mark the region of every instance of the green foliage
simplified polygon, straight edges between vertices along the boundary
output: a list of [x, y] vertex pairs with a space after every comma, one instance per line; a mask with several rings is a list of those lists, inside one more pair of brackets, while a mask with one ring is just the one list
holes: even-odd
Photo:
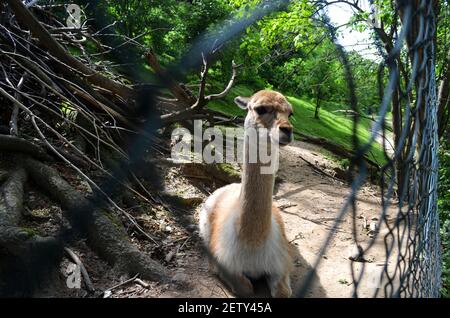
[[232, 88], [231, 92], [223, 99], [213, 101], [208, 104], [209, 108], [223, 113], [227, 115], [232, 116], [245, 117], [246, 111], [236, 106], [234, 102], [234, 98], [238, 96], [250, 96], [254, 93], [254, 89], [247, 86], [241, 85], [237, 85]]
[[438, 205], [440, 217], [442, 252], [442, 295], [445, 297], [450, 297], [450, 142], [447, 140], [442, 143], [439, 153], [440, 165], [439, 174]]
[[380, 25], [390, 26], [394, 21], [394, 17], [393, 12], [396, 12], [393, 8], [393, 2], [389, 0], [373, 0], [373, 3], [376, 8], [376, 16], [375, 16], [369, 12], [362, 12], [356, 11], [350, 21], [352, 27], [356, 30], [360, 32], [370, 29], [368, 20], [376, 21]]
[[324, 41], [316, 48], [307, 54], [302, 54], [298, 57], [292, 58], [277, 67], [273, 81], [274, 85], [283, 91], [290, 92], [295, 95], [306, 96], [314, 100], [314, 103], [319, 100], [324, 100], [337, 102], [341, 103], [346, 101], [346, 85], [341, 65], [337, 59], [335, 53], [334, 45], [328, 41]]
[[[146, 46], [153, 49], [158, 54], [176, 58], [180, 56], [193, 40], [205, 31], [212, 25], [228, 16], [230, 9], [228, 1], [222, 0], [195, 0], [189, 1], [167, 0], [152, 0], [148, 1], [132, 0], [117, 1], [107, 0], [102, 3], [111, 15], [119, 21], [118, 29], [120, 34], [123, 34], [131, 38], [141, 35], [139, 40]], [[168, 59], [162, 61], [164, 64]]]
[[[330, 41], [325, 28], [310, 16], [318, 9], [313, 2], [306, 0], [292, 0], [286, 9], [270, 14], [248, 28], [241, 36], [230, 41], [222, 48], [214, 64], [210, 67], [209, 78], [214, 82], [213, 87], [223, 87], [231, 74], [231, 61], [235, 60], [237, 64], [243, 64], [239, 71], [239, 82], [255, 88], [270, 87], [293, 95], [300, 96], [315, 103], [320, 101], [322, 108], [326, 109], [330, 102], [339, 104], [346, 108], [347, 100], [347, 87], [341, 64], [336, 56], [334, 44]], [[224, 25], [233, 18], [244, 16], [251, 13], [251, 9], [263, 2], [262, 0], [193, 0], [189, 1], [167, 0], [152, 0], [148, 1], [130, 0], [118, 1], [106, 0], [101, 3], [113, 18], [118, 21], [116, 32], [131, 38], [135, 38], [146, 47], [151, 48], [158, 56], [161, 64], [166, 65], [176, 61], [192, 45], [193, 41], [218, 25]], [[376, 69], [370, 61], [364, 59], [357, 54], [353, 54], [352, 59], [359, 98], [362, 111], [372, 111], [377, 104], [375, 96], [376, 90]], [[188, 77], [189, 82], [198, 83], [199, 78], [197, 70]]]
[[439, 78], [442, 74], [443, 69], [444, 71], [446, 64], [448, 68], [449, 48], [448, 44], [450, 41], [450, 1], [442, 1], [440, 6], [440, 10], [438, 20], [436, 35], [436, 72]]

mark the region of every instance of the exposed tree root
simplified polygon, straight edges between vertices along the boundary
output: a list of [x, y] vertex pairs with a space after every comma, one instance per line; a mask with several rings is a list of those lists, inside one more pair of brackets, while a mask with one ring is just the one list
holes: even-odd
[[37, 159], [47, 161], [52, 159], [46, 152], [44, 149], [34, 143], [33, 143], [22, 138], [17, 137], [9, 135], [0, 134], [0, 148], [1, 152], [14, 152], [26, 154], [31, 156]]
[[[47, 8], [26, 8], [20, 0], [7, 0], [0, 8], [4, 23], [0, 23], [0, 39], [1, 45], [0, 64], [2, 65], [0, 99], [6, 106], [0, 117], [0, 153], [15, 153], [6, 160], [1, 159], [0, 164], [11, 162], [4, 172], [0, 170], [0, 290], [16, 286], [18, 290], [25, 290], [26, 281], [41, 277], [39, 266], [51, 269], [57, 268], [63, 255], [63, 247], [73, 239], [72, 232], [87, 238], [89, 246], [100, 256], [123, 272], [149, 280], [164, 281], [167, 277], [166, 269], [148, 255], [141, 253], [130, 240], [120, 218], [102, 202], [99, 206], [63, 179], [57, 171], [42, 162], [60, 160], [69, 166], [86, 180], [99, 193], [105, 192], [93, 182], [102, 173], [108, 184], [119, 184], [117, 196], [107, 193], [115, 199], [122, 197], [125, 204], [133, 207], [133, 195], [151, 204], [177, 200], [169, 196], [162, 198], [147, 189], [150, 184], [159, 190], [159, 179], [148, 165], [136, 176], [114, 175], [116, 171], [125, 172], [129, 165], [137, 167], [136, 157], [126, 148], [131, 145], [157, 150], [162, 143], [153, 136], [151, 107], [154, 94], [159, 95], [157, 101], [176, 107], [172, 110], [161, 108], [158, 116], [166, 125], [180, 121], [185, 126], [192, 128], [192, 120], [198, 118], [231, 122], [237, 119], [226, 119], [219, 113], [206, 109], [208, 101], [222, 98], [229, 92], [236, 78], [238, 68], [233, 62], [231, 79], [221, 93], [206, 95], [207, 78], [209, 63], [221, 47], [213, 47], [204, 55], [200, 82], [197, 94], [175, 80], [159, 64], [155, 55], [149, 56], [149, 62], [162, 84], [169, 84], [169, 89], [174, 98], [165, 98], [166, 94], [150, 85], [133, 82], [133, 86], [107, 61], [97, 63], [80, 40], [80, 36], [89, 38], [100, 46], [97, 55], [109, 52], [95, 38], [99, 32], [93, 34], [84, 26], [76, 30], [61, 28], [62, 21]], [[23, 205], [23, 189], [28, 177], [44, 192], [62, 207], [73, 231], [62, 231], [57, 238], [39, 237], [33, 230], [20, 228]], [[205, 174], [216, 175], [224, 184], [240, 179], [212, 166]], [[129, 214], [108, 198], [109, 203], [122, 212], [141, 233], [151, 239]], [[84, 53], [76, 56], [69, 53], [74, 46]], [[137, 133], [147, 137], [146, 142], [135, 138]], [[179, 220], [186, 215], [181, 207]], [[146, 187], [140, 183], [145, 178]], [[32, 295], [32, 283], [28, 289]], [[4, 295], [15, 295], [10, 292]]]
[[36, 234], [31, 230], [19, 227], [23, 208], [23, 188], [27, 178], [26, 171], [21, 167], [14, 167], [10, 169], [9, 176], [0, 188], [0, 296], [26, 296], [31, 295], [32, 291], [50, 275], [60, 261], [62, 254], [61, 244], [54, 237], [42, 237]]
[[88, 237], [88, 243], [93, 250], [112, 265], [116, 266], [118, 269], [131, 275], [139, 273], [142, 278], [161, 281], [167, 279], [167, 273], [164, 267], [158, 262], [154, 260], [147, 255], [139, 251], [137, 247], [131, 243], [125, 230], [121, 222], [114, 213], [103, 208], [96, 207], [80, 192], [76, 190], [60, 176], [56, 170], [33, 159], [28, 158], [24, 160], [24, 166], [32, 179], [37, 184], [55, 200], [60, 203], [73, 227]]

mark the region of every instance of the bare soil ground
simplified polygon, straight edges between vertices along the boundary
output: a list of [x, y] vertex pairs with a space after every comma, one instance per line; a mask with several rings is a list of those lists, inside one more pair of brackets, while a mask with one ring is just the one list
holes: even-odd
[[[63, 262], [55, 284], [48, 289], [44, 288], [36, 296], [51, 297], [234, 297], [214, 275], [209, 272], [207, 259], [203, 252], [196, 228], [197, 216], [199, 205], [189, 211], [181, 211], [169, 213], [163, 209], [148, 211], [137, 219], [150, 233], [158, 232], [163, 234], [159, 247], [138, 237], [133, 238], [134, 242], [170, 269], [173, 281], [163, 284], [148, 282], [133, 282], [122, 285], [104, 293], [108, 289], [130, 278], [121, 276], [89, 250], [83, 242], [71, 247], [83, 261], [97, 291], [95, 294], [89, 294], [83, 289], [68, 289], [64, 281], [67, 276], [68, 261]], [[282, 149], [280, 167], [275, 188], [275, 201], [281, 209], [286, 228], [288, 238], [297, 249], [298, 253], [292, 278], [292, 286], [294, 290], [301, 286], [304, 278], [315, 262], [325, 240], [350, 192], [347, 182], [322, 174], [300, 158], [305, 159], [330, 175], [335, 175], [336, 164], [325, 157], [321, 148], [305, 143], [297, 141]], [[307, 297], [351, 297], [354, 289], [352, 284], [351, 265], [353, 263], [356, 276], [364, 265], [366, 275], [358, 287], [358, 297], [372, 297], [377, 287], [376, 281], [386, 261], [383, 237], [386, 229], [380, 228], [373, 245], [365, 255], [365, 262], [354, 262], [348, 258], [356, 248], [352, 234], [355, 226], [357, 243], [364, 247], [372, 240], [370, 231], [362, 227], [364, 223], [378, 222], [381, 200], [377, 187], [366, 183], [359, 193], [357, 199], [357, 212], [354, 217], [349, 211], [338, 224], [337, 230], [323, 256], [317, 269], [313, 285], [307, 292]], [[216, 184], [203, 176], [182, 172], [180, 167], [161, 167], [165, 175], [165, 190], [185, 198], [187, 202], [199, 203], [222, 184]], [[257, 290], [258, 296], [268, 296], [263, 283], [259, 281]], [[55, 214], [49, 214], [50, 222], [60, 215], [60, 210]], [[42, 208], [36, 204], [29, 209], [36, 210]]]
[[[281, 209], [286, 228], [288, 238], [297, 249], [298, 253], [295, 263], [296, 268], [292, 276], [293, 289], [301, 287], [304, 278], [315, 262], [321, 248], [350, 192], [346, 182], [326, 176], [309, 166], [300, 156], [333, 176], [337, 166], [321, 154], [321, 148], [302, 142], [295, 142], [282, 150], [278, 181], [275, 188], [275, 201]], [[307, 292], [307, 297], [351, 297], [353, 292], [350, 255], [354, 254], [355, 246], [353, 235], [353, 217], [349, 211], [338, 225], [337, 230], [317, 269], [314, 282]], [[169, 289], [158, 296], [162, 297], [232, 297], [228, 290], [209, 272], [206, 258], [199, 253], [200, 248], [192, 245], [194, 249], [186, 265], [177, 269], [187, 274], [190, 285], [189, 291]], [[356, 276], [365, 265], [365, 275], [358, 289], [358, 297], [372, 297], [378, 285], [377, 280], [385, 262], [385, 250], [383, 240], [385, 229], [381, 228], [381, 233], [376, 238], [373, 246], [364, 257], [366, 262], [353, 262]], [[378, 220], [381, 202], [379, 192], [375, 186], [366, 183], [358, 195], [356, 222], [356, 237], [359, 245], [365, 247], [373, 239], [368, 230], [363, 228], [364, 219], [369, 224]], [[268, 296], [267, 292], [262, 287], [258, 291], [259, 296]]]

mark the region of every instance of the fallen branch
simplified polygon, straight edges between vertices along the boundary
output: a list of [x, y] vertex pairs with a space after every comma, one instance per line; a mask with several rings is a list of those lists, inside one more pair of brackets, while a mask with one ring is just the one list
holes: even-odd
[[[354, 158], [354, 153], [346, 149], [339, 145], [333, 143], [323, 138], [306, 135], [302, 133], [294, 133], [304, 141], [321, 146], [326, 149], [339, 156], [350, 159]], [[367, 163], [378, 171], [380, 171], [381, 168], [379, 164], [370, 159], [366, 157], [363, 158]]]
[[147, 61], [149, 65], [155, 73], [161, 82], [167, 86], [175, 98], [178, 103], [183, 107], [187, 107], [191, 106], [195, 104], [196, 100], [192, 93], [182, 86], [171, 76], [169, 72], [160, 65], [156, 56], [152, 51], [148, 51], [146, 55]]
[[[176, 98], [176, 101], [186, 107], [171, 113], [162, 115], [160, 119], [163, 126], [171, 124], [175, 122], [180, 122], [200, 117], [212, 117], [212, 112], [205, 109], [206, 106], [210, 101], [219, 99], [225, 97], [230, 91], [234, 83], [237, 76], [237, 70], [238, 66], [232, 60], [232, 75], [227, 85], [223, 91], [217, 94], [213, 94], [205, 96], [207, 83], [206, 83], [209, 67], [209, 60], [212, 55], [216, 53], [218, 49], [217, 49], [207, 55], [202, 54], [202, 61], [203, 59], [202, 69], [200, 73], [200, 80], [197, 98], [195, 98], [190, 90], [185, 85], [177, 84], [173, 78], [159, 65], [155, 55], [151, 51], [147, 55], [147, 59], [150, 65], [157, 75], [169, 88], [172, 93]], [[159, 99], [163, 101], [169, 101], [172, 105], [174, 101], [160, 97]]]
[[128, 284], [135, 281], [137, 279], [138, 279], [139, 274], [137, 274], [131, 278], [126, 280], [111, 287], [107, 289], [103, 292], [103, 295], [105, 295], [109, 292], [111, 292], [115, 289], [119, 288], [120, 287]]
[[208, 95], [205, 99], [208, 101], [215, 100], [223, 98], [229, 93], [231, 89], [234, 84], [237, 75], [237, 71], [238, 65], [237, 66], [233, 60], [232, 62], [232, 75], [227, 85], [223, 91], [221, 93]]
[[[18, 136], [19, 132], [17, 131], [19, 130], [18, 125], [19, 108], [16, 104], [13, 109], [10, 121], [10, 128], [11, 135], [16, 136]], [[20, 79], [17, 85], [17, 89], [20, 93], [27, 77], [27, 73], [24, 73]], [[16, 97], [19, 101], [20, 99], [19, 93], [16, 93]]]

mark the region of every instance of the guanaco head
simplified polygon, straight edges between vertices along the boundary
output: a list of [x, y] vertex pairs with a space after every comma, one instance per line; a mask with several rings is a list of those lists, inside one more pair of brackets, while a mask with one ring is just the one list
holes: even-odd
[[289, 121], [289, 117], [293, 115], [293, 110], [291, 105], [281, 93], [274, 91], [266, 90], [262, 90], [249, 97], [245, 97], [237, 96], [234, 101], [237, 105], [243, 109], [247, 109], [248, 112], [245, 121], [245, 129], [252, 127], [253, 128], [266, 128], [269, 132], [272, 142], [277, 143], [283, 146], [289, 144], [293, 138], [293, 127]]

